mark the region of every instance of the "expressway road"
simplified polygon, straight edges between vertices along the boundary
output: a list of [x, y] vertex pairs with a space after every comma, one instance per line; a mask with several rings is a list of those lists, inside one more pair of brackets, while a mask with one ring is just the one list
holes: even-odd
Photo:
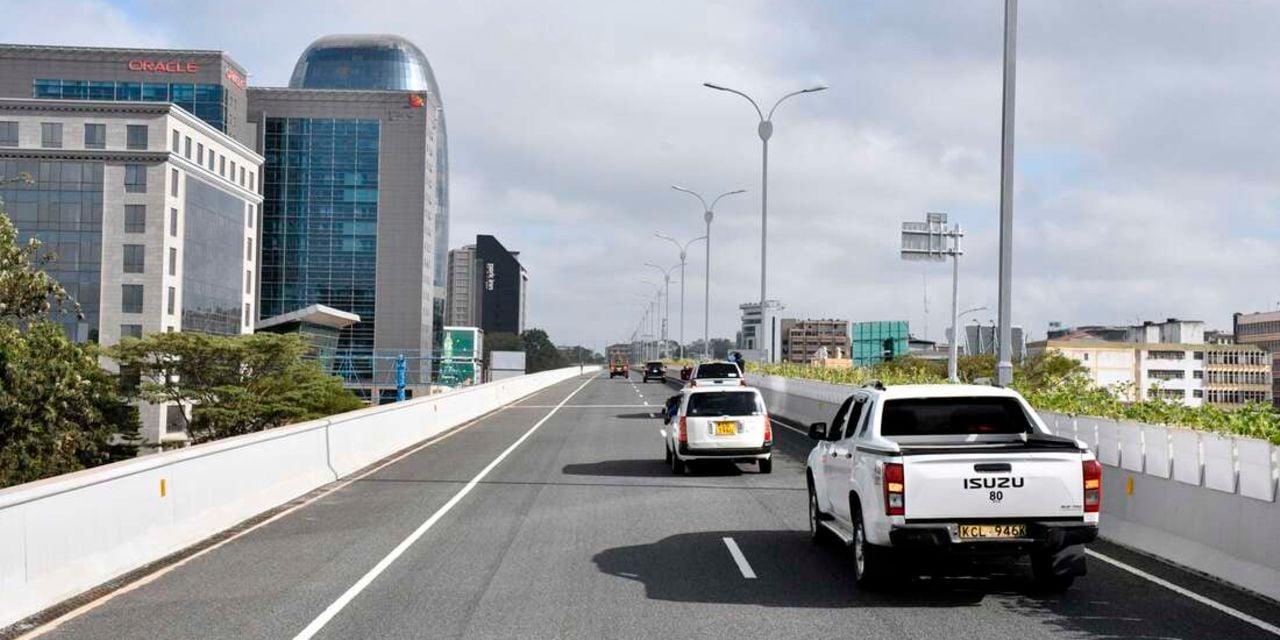
[[212, 550], [30, 634], [46, 638], [230, 638], [556, 638], [983, 638], [1277, 638], [1264, 627], [1280, 625], [1280, 607], [1102, 543], [1093, 549], [1232, 609], [1236, 616], [1094, 558], [1088, 575], [1062, 596], [1032, 594], [1024, 565], [1005, 565], [990, 576], [920, 579], [904, 589], [878, 594], [857, 591], [844, 550], [808, 542], [802, 460], [811, 446], [803, 434], [777, 427], [774, 474], [758, 475], [751, 466], [724, 464], [676, 477], [664, 466], [655, 412], [671, 391], [662, 385], [589, 377], [566, 381], [453, 432], [383, 468], [334, 490]]

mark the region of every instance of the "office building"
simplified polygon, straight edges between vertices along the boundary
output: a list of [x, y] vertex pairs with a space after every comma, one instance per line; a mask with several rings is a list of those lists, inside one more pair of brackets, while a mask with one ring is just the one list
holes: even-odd
[[[0, 46], [0, 176], [30, 175], [30, 181], [13, 181], [0, 185], [4, 206], [23, 238], [38, 237], [59, 259], [47, 269], [81, 306], [84, 318], [59, 318], [71, 338], [111, 346], [123, 338], [158, 332], [191, 331], [226, 335], [251, 332], [256, 317], [257, 221], [261, 199], [255, 190], [263, 159], [226, 131], [247, 132], [242, 110], [237, 118], [234, 78], [243, 78], [243, 71], [220, 52], [154, 51], [68, 47]], [[142, 435], [150, 442], [186, 439], [176, 407], [141, 405]], [[217, 108], [182, 102], [193, 93], [207, 97]]]
[[277, 316], [318, 303], [359, 315], [362, 321], [341, 330], [338, 349], [343, 377], [363, 395], [395, 384], [395, 359], [403, 353], [409, 361], [407, 380], [411, 386], [430, 383], [433, 348], [441, 342], [444, 320], [448, 206], [447, 149], [444, 114], [440, 93], [426, 58], [411, 42], [395, 36], [330, 36], [317, 40], [300, 55], [288, 88], [251, 87], [248, 92], [248, 118], [260, 130], [259, 147], [266, 159], [263, 173], [261, 317]]
[[769, 362], [776, 362], [780, 360], [782, 348], [781, 312], [786, 308], [779, 300], [768, 300], [762, 306], [759, 302], [739, 304], [741, 315], [741, 328], [738, 334], [736, 347], [747, 360]]
[[1233, 317], [1233, 330], [1236, 343], [1254, 345], [1269, 353], [1270, 357], [1272, 389], [1272, 400], [1280, 408], [1280, 311], [1255, 313], [1236, 313]]
[[458, 249], [450, 250], [448, 254], [448, 266], [445, 320], [452, 326], [475, 327], [479, 325], [480, 294], [483, 285], [480, 276], [482, 271], [475, 267], [475, 246], [471, 244]]
[[860, 367], [867, 366], [905, 356], [909, 353], [910, 344], [909, 323], [905, 321], [863, 321], [850, 324], [850, 334], [853, 364]]
[[508, 251], [495, 237], [488, 235], [477, 235], [474, 247], [474, 267], [478, 306], [475, 311], [479, 326], [486, 334], [503, 333], [521, 334], [526, 327], [528, 272], [518, 259], [520, 253]]
[[782, 361], [797, 363], [809, 363], [818, 354], [820, 349], [825, 348], [827, 357], [833, 359], [851, 359], [849, 324], [847, 320], [824, 319], [820, 320], [814, 319], [803, 320], [793, 319], [783, 319], [780, 324], [782, 337], [781, 356]]

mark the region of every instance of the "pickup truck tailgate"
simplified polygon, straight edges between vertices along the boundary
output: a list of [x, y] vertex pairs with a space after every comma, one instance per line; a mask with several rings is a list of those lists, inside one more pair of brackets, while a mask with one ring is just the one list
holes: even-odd
[[905, 516], [908, 520], [923, 519], [944, 519], [956, 521], [993, 518], [1053, 518], [1083, 516], [1082, 456], [1077, 452], [976, 452], [914, 455], [904, 456]]

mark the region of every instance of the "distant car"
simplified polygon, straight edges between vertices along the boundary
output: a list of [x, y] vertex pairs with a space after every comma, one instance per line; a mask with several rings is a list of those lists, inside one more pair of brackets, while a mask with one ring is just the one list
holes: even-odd
[[646, 383], [652, 378], [661, 382], [665, 380], [665, 365], [660, 361], [651, 361], [646, 363], [643, 372], [643, 382]]
[[614, 360], [610, 365], [610, 369], [609, 371], [611, 379], [617, 376], [620, 376], [625, 378], [629, 378], [629, 364], [623, 360]]
[[690, 377], [689, 386], [695, 387], [728, 385], [733, 386], [747, 386], [741, 371], [737, 365], [731, 362], [719, 361], [700, 363], [695, 366]]
[[770, 420], [761, 394], [754, 388], [732, 387], [686, 387], [680, 394], [672, 398], [665, 419], [668, 425], [662, 432], [665, 442], [666, 460], [675, 474], [683, 474], [691, 462], [698, 460], [726, 460], [755, 463], [760, 473], [771, 473], [773, 440]]

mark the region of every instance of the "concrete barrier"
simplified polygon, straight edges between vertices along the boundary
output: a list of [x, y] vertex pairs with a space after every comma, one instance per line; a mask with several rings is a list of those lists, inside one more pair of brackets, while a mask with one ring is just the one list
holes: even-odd
[[[1167, 560], [1280, 601], [1280, 507], [1277, 484], [1280, 479], [1280, 448], [1263, 441], [1160, 425], [1151, 425], [1038, 411], [1042, 422], [1055, 433], [1085, 442], [1105, 465], [1103, 512], [1100, 532], [1103, 538]], [[747, 380], [761, 390], [771, 413], [803, 426], [816, 421], [829, 422], [853, 386], [749, 374]]]
[[[580, 375], [579, 366], [522, 376], [453, 391], [148, 456], [0, 490], [0, 628], [184, 548], [410, 446], [558, 382]], [[600, 367], [585, 367], [587, 373], [598, 371]]]

